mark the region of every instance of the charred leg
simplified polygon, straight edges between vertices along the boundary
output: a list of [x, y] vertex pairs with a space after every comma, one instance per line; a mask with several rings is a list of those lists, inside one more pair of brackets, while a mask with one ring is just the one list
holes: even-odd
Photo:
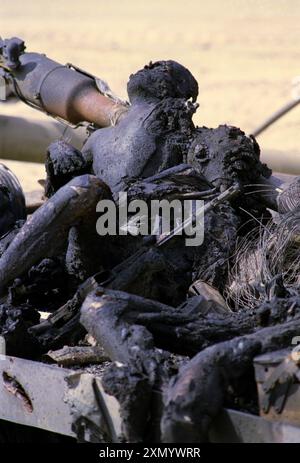
[[63, 187], [30, 217], [0, 259], [0, 292], [4, 291], [8, 283], [25, 272], [33, 265], [45, 257], [51, 257], [59, 253], [65, 248], [70, 228], [86, 218], [85, 217], [95, 213], [96, 205], [101, 198], [108, 195], [109, 190], [105, 184], [95, 177], [90, 175], [84, 175], [74, 179]]
[[202, 442], [207, 440], [208, 429], [213, 419], [220, 411], [223, 405], [227, 387], [231, 380], [238, 377], [242, 377], [245, 372], [251, 368], [253, 359], [256, 355], [290, 346], [291, 339], [299, 333], [300, 325], [299, 315], [295, 320], [277, 326], [265, 328], [247, 336], [235, 338], [229, 341], [217, 344], [206, 349], [195, 356], [187, 365], [183, 366], [176, 378], [172, 379], [166, 392], [164, 412], [162, 423], [162, 437], [164, 442]]
[[[123, 422], [123, 433], [129, 441], [139, 441], [147, 439], [149, 432], [157, 434], [157, 429], [149, 431], [149, 422], [158, 423], [159, 419], [161, 406], [159, 397], [157, 398], [154, 389], [159, 390], [167, 374], [165, 365], [168, 355], [155, 348], [152, 336], [145, 327], [126, 321], [123, 315], [130, 304], [131, 296], [117, 291], [104, 291], [100, 288], [86, 298], [81, 310], [81, 322], [84, 326], [96, 339], [114, 363], [103, 378], [105, 390], [116, 397], [120, 403]], [[143, 298], [133, 299], [142, 302]], [[151, 300], [147, 304], [151, 306]], [[153, 307], [157, 307], [154, 302]]]

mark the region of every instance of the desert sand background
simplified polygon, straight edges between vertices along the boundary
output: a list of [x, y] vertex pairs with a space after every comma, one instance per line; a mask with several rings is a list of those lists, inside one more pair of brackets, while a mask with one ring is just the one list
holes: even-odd
[[[4, 38], [15, 36], [25, 39], [27, 50], [46, 53], [50, 57], [63, 63], [71, 62], [108, 81], [113, 91], [126, 98], [126, 85], [129, 75], [151, 60], [174, 59], [188, 67], [199, 82], [200, 90], [199, 99], [200, 107], [195, 117], [196, 124], [214, 127], [223, 123], [235, 124], [249, 133], [263, 120], [291, 98], [291, 80], [300, 74], [300, 0], [136, 0], [46, 0], [0, 0], [0, 35]], [[263, 152], [280, 151], [283, 157], [288, 152], [300, 160], [300, 105], [257, 139]], [[17, 173], [26, 191], [36, 187], [36, 180], [44, 176], [44, 167], [38, 164], [25, 167], [19, 163], [4, 161]], [[31, 118], [44, 117], [20, 103], [12, 105], [4, 104], [0, 105], [0, 114], [8, 114]]]

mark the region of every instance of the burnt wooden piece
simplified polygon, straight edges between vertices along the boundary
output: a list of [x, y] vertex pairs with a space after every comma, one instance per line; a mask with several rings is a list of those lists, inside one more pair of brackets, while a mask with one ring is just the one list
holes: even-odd
[[84, 365], [102, 363], [108, 360], [108, 356], [107, 356], [102, 348], [98, 346], [66, 346], [61, 349], [53, 351], [49, 351], [46, 355], [46, 359], [50, 359], [54, 362], [58, 364], [66, 367], [76, 365]]

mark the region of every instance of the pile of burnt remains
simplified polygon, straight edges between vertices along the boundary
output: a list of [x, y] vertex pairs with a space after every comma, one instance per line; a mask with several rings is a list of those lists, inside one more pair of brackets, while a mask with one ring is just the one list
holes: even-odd
[[[80, 152], [65, 141], [56, 141], [48, 148], [46, 164], [45, 202], [26, 219], [24, 199], [11, 174], [2, 168], [1, 191], [0, 288], [1, 292], [0, 335], [6, 340], [7, 354], [37, 360], [47, 353], [68, 346], [87, 346], [91, 337], [110, 362], [102, 378], [105, 391], [116, 397], [120, 404], [123, 423], [123, 433], [125, 441], [205, 442], [211, 421], [225, 405], [255, 410], [257, 398], [252, 362], [255, 355], [289, 346], [292, 338], [300, 332], [300, 306], [298, 274], [286, 280], [287, 271], [284, 263], [266, 278], [261, 277], [262, 262], [246, 281], [242, 281], [258, 249], [254, 244], [249, 259], [237, 251], [239, 243], [251, 242], [265, 230], [276, 238], [275, 225], [291, 216], [297, 225], [297, 202], [281, 195], [280, 182], [260, 159], [260, 150], [256, 140], [235, 127], [222, 125], [215, 129], [194, 126], [192, 118], [197, 108], [198, 84], [190, 72], [175, 61], [160, 61], [149, 65], [130, 77], [128, 85], [129, 104], [115, 126], [94, 130]], [[142, 200], [149, 204], [154, 200], [204, 200], [204, 239], [200, 246], [187, 246], [185, 235], [148, 235], [119, 233], [100, 236], [96, 226], [99, 215], [97, 204], [102, 200], [116, 201], [120, 192], [126, 192], [128, 201]], [[249, 308], [243, 298], [234, 297], [246, 284]], [[298, 182], [293, 182], [293, 195], [299, 194]], [[41, 311], [48, 314], [46, 319], [40, 320]]]

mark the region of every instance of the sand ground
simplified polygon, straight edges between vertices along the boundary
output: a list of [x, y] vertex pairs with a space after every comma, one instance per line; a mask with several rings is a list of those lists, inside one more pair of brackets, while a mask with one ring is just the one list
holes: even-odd
[[[291, 98], [291, 80], [300, 73], [300, 0], [294, 0], [114, 0], [46, 0], [0, 0], [0, 33], [2, 37], [20, 36], [25, 40], [28, 50], [43, 52], [62, 63], [71, 62], [107, 80], [116, 93], [126, 98], [126, 83], [130, 74], [151, 60], [164, 59], [174, 59], [187, 66], [198, 80], [200, 87], [200, 107], [194, 121], [200, 125], [215, 126], [224, 122], [236, 125], [249, 132], [267, 116]], [[258, 139], [262, 149], [293, 152], [300, 162], [300, 143], [298, 135], [300, 126], [300, 106]], [[14, 169], [20, 177], [25, 189], [31, 189], [37, 178], [43, 177], [43, 167], [37, 166], [25, 167], [13, 164]], [[20, 116], [32, 117], [32, 111], [19, 104], [7, 109], [1, 104], [0, 113], [7, 111]]]

